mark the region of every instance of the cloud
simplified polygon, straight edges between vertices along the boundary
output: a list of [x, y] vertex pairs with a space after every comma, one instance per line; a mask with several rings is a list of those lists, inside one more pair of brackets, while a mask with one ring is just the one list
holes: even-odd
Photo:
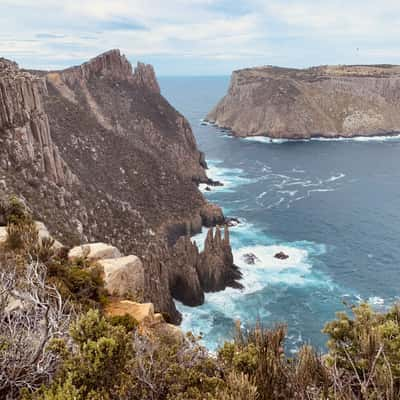
[[211, 72], [228, 74], [232, 69], [257, 64], [282, 64], [290, 66], [303, 66], [312, 64], [347, 63], [400, 62], [397, 40], [400, 30], [400, 2], [392, 0], [331, 0], [327, 1], [303, 0], [243, 0], [239, 2], [223, 0], [65, 0], [61, 2], [53, 0], [0, 0], [0, 55], [15, 59], [25, 67], [58, 68], [81, 62], [111, 48], [120, 48], [133, 61], [139, 59], [156, 63], [157, 70], [165, 74], [198, 74]]

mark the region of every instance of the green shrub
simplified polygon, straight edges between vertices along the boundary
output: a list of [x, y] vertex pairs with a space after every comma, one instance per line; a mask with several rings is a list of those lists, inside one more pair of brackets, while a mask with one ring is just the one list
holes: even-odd
[[102, 268], [96, 265], [87, 266], [87, 264], [81, 266], [62, 259], [57, 259], [48, 265], [49, 277], [58, 287], [64, 298], [68, 298], [81, 305], [86, 309], [92, 307], [97, 308], [105, 305], [108, 300], [107, 292], [104, 287], [104, 281], [102, 277]]
[[108, 321], [114, 326], [123, 326], [126, 330], [128, 332], [134, 331], [138, 327], [138, 323], [137, 320], [130, 315], [126, 314], [122, 316], [112, 316], [108, 318]]
[[131, 343], [124, 328], [117, 326], [112, 326], [105, 318], [100, 316], [98, 311], [91, 310], [71, 326], [70, 334], [74, 344], [69, 353], [64, 353], [64, 360], [57, 376], [49, 387], [44, 387], [37, 392], [25, 397], [34, 400], [44, 399], [53, 400], [101, 400], [122, 398], [127, 377], [126, 372], [127, 363], [132, 355]]
[[327, 324], [324, 329], [325, 333], [329, 335], [328, 345], [329, 353], [326, 359], [329, 366], [340, 374], [343, 382], [343, 390], [361, 399], [378, 399], [384, 395], [386, 399], [400, 399], [400, 306], [396, 305], [387, 313], [376, 313], [367, 303], [352, 308], [353, 318], [342, 312], [337, 314], [337, 319]]

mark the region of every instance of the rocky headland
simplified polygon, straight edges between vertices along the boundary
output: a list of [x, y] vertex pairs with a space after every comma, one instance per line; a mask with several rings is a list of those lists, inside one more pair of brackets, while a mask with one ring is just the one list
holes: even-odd
[[[115, 246], [123, 254], [131, 254], [123, 262], [138, 266], [137, 256], [143, 265], [143, 276], [138, 272], [143, 291], [143, 301], [154, 303], [155, 311], [168, 313], [172, 322], [179, 322], [180, 316], [175, 307], [172, 296], [190, 305], [202, 304], [205, 290], [218, 290], [234, 283], [238, 275], [231, 256], [228, 233], [223, 240], [218, 230], [215, 239], [212, 232], [203, 253], [199, 253], [187, 237], [202, 230], [225, 222], [221, 208], [207, 203], [198, 188], [198, 183], [211, 183], [206, 175], [206, 164], [204, 156], [198, 149], [189, 124], [162, 96], [153, 68], [140, 62], [135, 69], [118, 50], [111, 50], [81, 65], [60, 71], [28, 71], [19, 69], [17, 63], [0, 58], [0, 193], [18, 195], [37, 219], [44, 222], [53, 236], [64, 245], [70, 247], [83, 243], [103, 242]], [[115, 262], [111, 261], [104, 267], [111, 271]]]
[[294, 69], [269, 66], [245, 69], [233, 72], [228, 93], [208, 115], [206, 119], [222, 128], [229, 129], [233, 135], [241, 137], [254, 136], [267, 136], [273, 138], [281, 138], [296, 139], [316, 137], [344, 137], [392, 134], [400, 132], [400, 67], [392, 65], [355, 65], [353, 66], [323, 66], [304, 69]]

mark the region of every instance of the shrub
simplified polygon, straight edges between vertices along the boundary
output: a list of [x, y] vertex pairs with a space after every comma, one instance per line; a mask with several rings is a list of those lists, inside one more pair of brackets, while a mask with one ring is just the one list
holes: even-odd
[[138, 326], [138, 321], [130, 315], [126, 314], [122, 316], [112, 316], [108, 318], [108, 320], [113, 326], [117, 326], [119, 325], [124, 327], [127, 332], [130, 332], [136, 330]]
[[98, 311], [90, 310], [71, 326], [70, 334], [74, 344], [68, 353], [64, 353], [64, 360], [57, 377], [49, 387], [43, 387], [37, 392], [25, 397], [29, 399], [68, 400], [104, 400], [121, 398], [125, 389], [125, 383], [127, 379], [126, 370], [127, 363], [132, 355], [131, 343], [124, 328], [120, 326], [112, 326]]
[[81, 306], [86, 310], [92, 307], [97, 308], [104, 306], [107, 302], [107, 293], [104, 287], [104, 281], [102, 277], [102, 270], [98, 265], [85, 266], [80, 266], [65, 260], [56, 258], [49, 265], [49, 277], [59, 288], [64, 298], [69, 298], [73, 301]]
[[358, 307], [351, 308], [355, 318], [351, 319], [346, 313], [337, 313], [337, 319], [327, 324], [323, 331], [329, 335], [328, 347], [329, 351], [327, 361], [335, 378], [340, 377], [337, 389], [341, 392], [360, 399], [374, 399], [383, 397], [388, 400], [400, 398], [400, 305], [395, 305], [389, 313], [376, 313], [368, 304], [363, 304]]

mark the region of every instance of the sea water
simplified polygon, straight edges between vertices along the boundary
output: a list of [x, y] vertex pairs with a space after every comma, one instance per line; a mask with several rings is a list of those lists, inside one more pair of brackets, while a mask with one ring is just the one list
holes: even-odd
[[[232, 337], [236, 320], [247, 327], [259, 321], [267, 327], [284, 322], [288, 327], [287, 351], [295, 352], [302, 343], [310, 343], [323, 351], [327, 338], [320, 332], [325, 323], [335, 317], [336, 312], [365, 300], [378, 309], [384, 309], [397, 300], [400, 290], [400, 137], [357, 138], [350, 140], [272, 141], [266, 138], [239, 139], [218, 128], [201, 124], [201, 120], [226, 92], [229, 79], [225, 77], [168, 77], [160, 79], [163, 95], [190, 121], [200, 149], [205, 152], [209, 167], [208, 174], [213, 179], [222, 181], [225, 186], [203, 192], [209, 201], [219, 204], [227, 216], [237, 217], [242, 222], [230, 230], [235, 263], [242, 269], [244, 290], [229, 288], [221, 292], [207, 294], [204, 305], [192, 308], [176, 303], [183, 316], [182, 329], [202, 335], [204, 344], [212, 350]], [[247, 264], [244, 256], [250, 252], [257, 257], [254, 265]], [[285, 260], [278, 260], [273, 256], [281, 250], [290, 257]], [[206, 231], [194, 238], [201, 245]]]

